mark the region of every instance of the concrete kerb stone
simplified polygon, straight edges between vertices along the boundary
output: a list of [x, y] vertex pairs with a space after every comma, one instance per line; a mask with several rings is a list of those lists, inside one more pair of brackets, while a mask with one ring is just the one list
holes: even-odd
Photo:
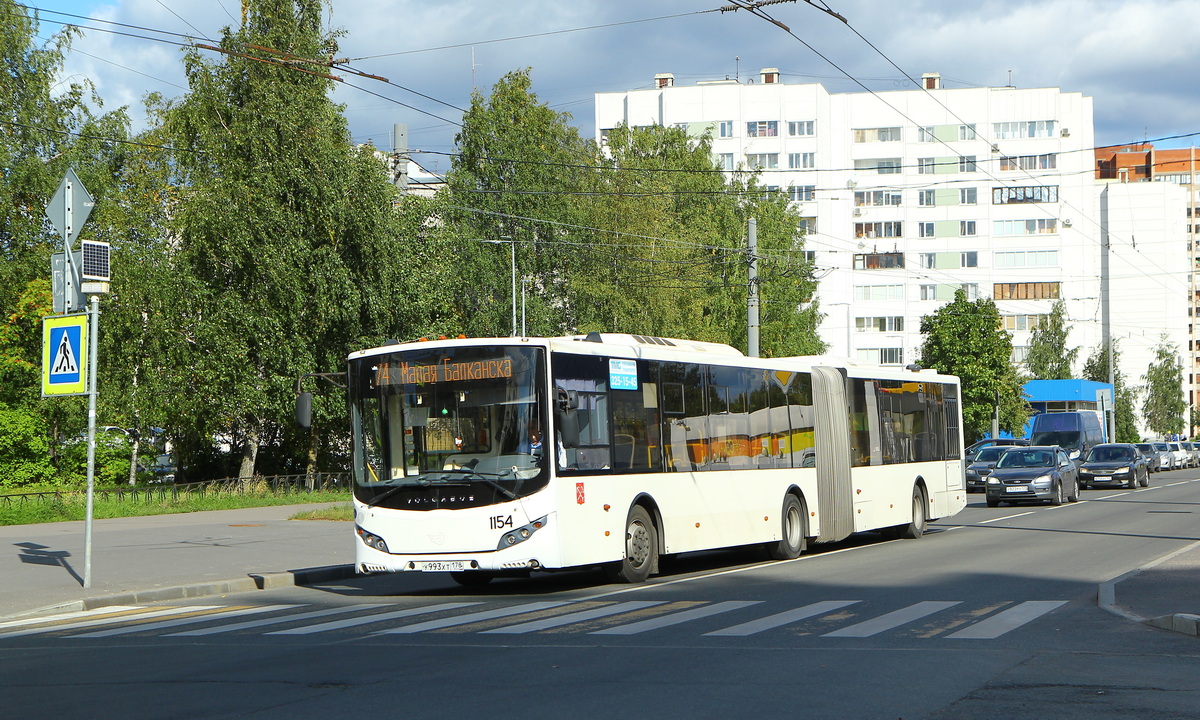
[[1136, 622], [1193, 636], [1200, 636], [1200, 615], [1185, 613], [1177, 613], [1150, 618], [1146, 618], [1132, 611], [1118, 605], [1116, 597], [1116, 586], [1122, 582], [1169, 561], [1178, 556], [1188, 552], [1200, 549], [1200, 542], [1197, 542], [1160, 558], [1148, 564], [1101, 584], [1098, 590], [1097, 606], [1109, 612]]
[[293, 586], [302, 586], [354, 577], [355, 569], [353, 565], [339, 565], [265, 573], [251, 573], [242, 578], [143, 590], [94, 597], [41, 608], [19, 614], [23, 616], [90, 610], [121, 605], [132, 605], [181, 599], [238, 593]]
[[1200, 636], [1200, 615], [1181, 613], [1166, 615], [1146, 620], [1146, 624], [1184, 634], [1195, 636]]

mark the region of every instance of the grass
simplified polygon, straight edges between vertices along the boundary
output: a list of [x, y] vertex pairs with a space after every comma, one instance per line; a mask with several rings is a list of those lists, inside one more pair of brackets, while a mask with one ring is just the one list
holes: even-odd
[[[94, 502], [93, 517], [97, 519], [143, 516], [286, 505], [338, 502], [343, 503], [346, 509], [340, 515], [352, 515], [346, 491], [303, 491], [275, 493], [265, 486], [252, 484], [246, 488], [211, 490], [205, 493], [181, 493], [176, 496], [154, 492], [139, 493], [137, 497], [107, 498], [97, 495]], [[28, 502], [17, 505], [0, 505], [0, 526], [85, 520], [86, 496], [84, 492], [63, 494], [59, 499]], [[329, 517], [315, 517], [310, 519], [351, 519], [331, 512]]]
[[331, 521], [352, 521], [354, 518], [354, 510], [351, 503], [343, 503], [337, 505], [299, 512], [289, 517], [289, 520], [308, 520]]

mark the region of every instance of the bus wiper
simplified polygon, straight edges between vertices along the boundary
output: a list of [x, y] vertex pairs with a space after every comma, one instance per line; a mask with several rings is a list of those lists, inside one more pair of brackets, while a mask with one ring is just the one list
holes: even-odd
[[504, 476], [500, 474], [483, 473], [473, 469], [465, 467], [461, 467], [440, 471], [444, 473], [451, 473], [456, 472], [469, 474], [501, 493], [509, 499], [517, 499], [517, 495], [501, 485], [491, 478], [499, 478]]

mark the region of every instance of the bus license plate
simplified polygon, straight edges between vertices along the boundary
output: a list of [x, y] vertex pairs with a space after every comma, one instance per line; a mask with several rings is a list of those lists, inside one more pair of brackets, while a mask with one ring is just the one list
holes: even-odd
[[465, 561], [421, 561], [416, 563], [416, 569], [425, 572], [453, 572], [466, 570], [468, 563]]
[[1008, 487], [1004, 490], [1009, 493], [1021, 493], [1028, 492], [1028, 488], [1021, 486], [1019, 487]]

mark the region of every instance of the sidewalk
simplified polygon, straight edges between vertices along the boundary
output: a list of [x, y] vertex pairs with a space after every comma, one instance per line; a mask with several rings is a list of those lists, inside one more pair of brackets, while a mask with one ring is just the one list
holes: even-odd
[[[321, 581], [353, 574], [354, 539], [351, 523], [326, 521], [288, 521], [289, 516], [317, 505], [302, 505], [101, 520], [94, 521], [91, 589], [84, 590], [84, 523], [78, 522], [0, 527], [0, 619], [58, 608], [68, 610], [240, 592], [281, 585]], [[1200, 622], [1200, 541], [1098, 587], [1098, 605], [1120, 617], [1196, 636]]]
[[[90, 589], [83, 589], [85, 554], [83, 521], [0, 527], [0, 617], [10, 617], [59, 606], [77, 610], [107, 604], [138, 602], [252, 590], [259, 586], [293, 582], [293, 575], [274, 576], [270, 574], [304, 572], [301, 581], [314, 579], [314, 569], [327, 568], [325, 576], [345, 574], [353, 562], [353, 530], [350, 522], [287, 520], [292, 514], [322, 505], [299, 505], [98, 520], [94, 521]], [[250, 574], [268, 574], [256, 580]]]

